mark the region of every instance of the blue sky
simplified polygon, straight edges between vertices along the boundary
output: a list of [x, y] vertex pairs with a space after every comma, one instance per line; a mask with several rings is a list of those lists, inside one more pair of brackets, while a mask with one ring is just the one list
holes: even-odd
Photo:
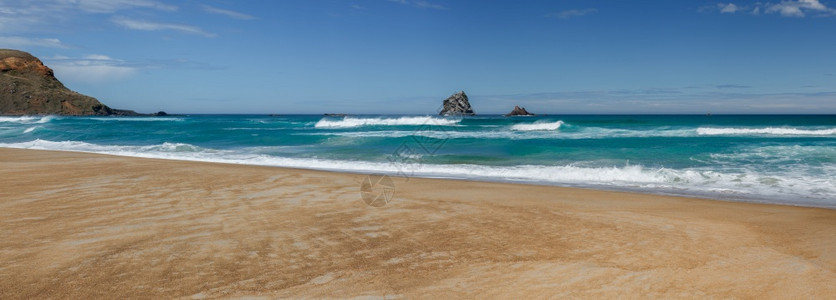
[[697, 1], [522, 1], [384, 0], [171, 1], [163, 0], [0, 0], [0, 48], [23, 49], [41, 58], [69, 88], [95, 97], [112, 107], [148, 112], [163, 110], [172, 113], [434, 113], [442, 100], [459, 89], [467, 92], [477, 113], [506, 113], [516, 104], [538, 113], [836, 113], [836, 1], [802, 0], [731, 2]]

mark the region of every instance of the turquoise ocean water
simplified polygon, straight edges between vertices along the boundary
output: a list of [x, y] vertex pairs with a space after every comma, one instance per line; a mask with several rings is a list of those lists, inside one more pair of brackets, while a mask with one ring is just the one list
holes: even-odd
[[836, 115], [558, 115], [527, 117], [480, 116], [463, 118], [430, 116], [366, 115], [331, 117], [308, 115], [267, 116], [261, 115], [188, 115], [165, 117], [0, 117], [0, 147], [79, 151], [131, 156], [375, 173], [409, 177], [434, 177], [534, 183], [705, 197], [720, 199], [836, 208]]

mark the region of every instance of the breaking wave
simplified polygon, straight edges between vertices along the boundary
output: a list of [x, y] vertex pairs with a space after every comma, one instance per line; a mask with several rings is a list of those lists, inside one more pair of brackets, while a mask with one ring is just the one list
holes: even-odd
[[365, 126], [391, 126], [414, 125], [446, 126], [450, 126], [458, 124], [460, 120], [425, 116], [415, 116], [413, 117], [385, 118], [364, 118], [346, 117], [341, 120], [337, 120], [326, 117], [318, 121], [314, 126], [316, 128], [349, 128]]
[[511, 126], [511, 130], [518, 131], [547, 131], [556, 130], [561, 127], [565, 123], [562, 121], [555, 121], [557, 122], [545, 123], [537, 123], [537, 122], [529, 124], [516, 124]]
[[132, 122], [143, 122], [164, 121], [184, 121], [184, 118], [168, 117], [155, 117], [133, 116], [126, 117], [118, 116], [113, 116], [111, 117], [88, 117], [85, 119], [100, 121], [109, 121]]
[[[826, 200], [836, 198], [836, 183], [831, 176], [814, 176], [801, 172], [777, 175], [737, 169], [723, 170], [695, 168], [680, 169], [662, 168], [650, 168], [639, 165], [611, 166], [550, 165], [531, 165], [497, 166], [466, 164], [398, 164], [384, 162], [285, 157], [263, 154], [255, 148], [242, 148], [231, 150], [217, 150], [181, 143], [165, 143], [145, 146], [101, 145], [75, 141], [58, 142], [38, 139], [33, 141], [14, 143], [0, 143], [0, 147], [88, 152], [139, 157], [300, 168], [355, 172], [372, 172], [396, 175], [525, 182], [609, 188], [688, 195], [700, 194], [712, 197], [758, 201], [767, 201], [771, 198], [778, 199], [794, 197], [797, 204], [832, 207], [833, 203]], [[836, 174], [836, 170], [826, 169], [827, 174]]]
[[808, 129], [788, 128], [776, 127], [754, 128], [711, 128], [701, 127], [696, 130], [699, 135], [788, 135], [795, 136], [804, 135], [817, 136], [836, 135], [836, 128], [822, 129]]
[[42, 124], [47, 123], [56, 118], [55, 116], [48, 115], [46, 116], [31, 116], [9, 117], [0, 117], [0, 123], [9, 123], [30, 124]]

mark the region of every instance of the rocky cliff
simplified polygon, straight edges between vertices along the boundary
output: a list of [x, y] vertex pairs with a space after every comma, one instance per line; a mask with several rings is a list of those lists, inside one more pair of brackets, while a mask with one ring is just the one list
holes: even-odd
[[42, 115], [46, 114], [67, 115], [140, 115], [133, 111], [113, 109], [103, 104], [96, 99], [70, 90], [63, 85], [54, 75], [53, 70], [46, 66], [37, 58], [28, 53], [16, 50], [0, 49], [0, 115]]
[[472, 109], [467, 96], [463, 90], [452, 95], [443, 101], [443, 106], [439, 114], [444, 116], [455, 115], [475, 115]]
[[519, 107], [521, 106], [515, 106], [513, 110], [509, 113], [504, 115], [505, 116], [534, 116], [535, 114], [529, 112], [524, 108]]

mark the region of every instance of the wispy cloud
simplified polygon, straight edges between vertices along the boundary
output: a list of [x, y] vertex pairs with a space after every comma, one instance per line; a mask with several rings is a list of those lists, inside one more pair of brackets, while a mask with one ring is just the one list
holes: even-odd
[[206, 5], [202, 5], [201, 7], [205, 12], [222, 15], [232, 18], [242, 20], [252, 20], [257, 18], [251, 15], [235, 11], [224, 9], [214, 7]]
[[721, 89], [742, 89], [751, 88], [751, 86], [736, 84], [720, 84], [722, 85], [717, 85], [716, 88]]
[[410, 1], [408, 0], [386, 0], [388, 1], [404, 5], [410, 5], [419, 8], [423, 8], [439, 10], [444, 10], [449, 9], [445, 6], [440, 4], [434, 3], [429, 2], [421, 0]]
[[828, 8], [817, 0], [799, 0], [797, 1], [783, 1], [777, 4], [770, 4], [766, 9], [766, 13], [778, 13], [783, 16], [788, 17], [805, 17], [806, 13], [815, 12], [825, 12], [832, 11], [832, 9]]
[[60, 48], [71, 48], [63, 43], [58, 39], [52, 38], [33, 38], [14, 36], [0, 36], [0, 45], [3, 45], [3, 47], [18, 48], [37, 47]]
[[30, 31], [32, 28], [45, 27], [45, 19], [60, 20], [60, 15], [55, 14], [56, 11], [46, 6], [35, 5], [24, 1], [16, 1], [12, 2], [4, 0], [0, 0], [0, 32], [8, 33], [13, 32]]
[[588, 8], [584, 9], [576, 9], [566, 10], [549, 14], [546, 16], [562, 19], [566, 19], [575, 17], [579, 17], [595, 13], [598, 11], [596, 8]]
[[723, 3], [717, 5], [720, 11], [720, 13], [732, 13], [730, 14], [736, 13], [739, 9], [740, 11], [740, 7], [735, 4], [731, 3], [721, 4]]
[[[171, 30], [183, 33], [213, 37], [216, 35], [191, 24], [178, 24], [166, 22], [157, 22], [133, 19], [117, 15], [140, 15], [152, 18], [178, 16], [170, 13], [180, 11], [179, 7], [155, 0], [43, 0], [31, 1], [9, 0], [0, 0], [0, 32], [9, 35], [28, 35], [32, 33], [54, 32], [56, 28], [60, 28], [82, 19], [109, 21], [130, 29], [151, 31], [166, 30]], [[253, 16], [234, 11], [208, 6], [202, 6], [204, 11], [229, 17], [241, 19], [253, 19]], [[51, 47], [58, 47], [54, 43], [50, 45], [48, 40], [37, 41], [33, 40], [27, 44], [32, 45]], [[93, 15], [105, 15], [102, 19]], [[24, 41], [17, 41], [18, 45]], [[164, 17], [160, 12], [166, 13]]]
[[61, 3], [68, 3], [75, 6], [84, 11], [96, 13], [113, 13], [121, 10], [135, 8], [147, 8], [165, 11], [177, 11], [178, 7], [156, 1], [146, 0], [71, 0], [67, 1], [55, 1]]
[[75, 82], [98, 83], [117, 80], [125, 78], [135, 74], [138, 68], [130, 65], [121, 60], [112, 58], [108, 56], [99, 54], [93, 54], [78, 58], [74, 58], [63, 56], [57, 56], [45, 59], [47, 63], [55, 72], [57, 77], [63, 81]]
[[700, 12], [715, 11], [724, 14], [733, 14], [739, 12], [747, 12], [753, 15], [768, 14], [777, 14], [784, 17], [805, 17], [809, 15], [822, 16], [832, 16], [836, 15], [836, 9], [830, 8], [823, 4], [818, 0], [784, 0], [778, 3], [767, 2], [763, 3], [759, 2], [753, 5], [744, 5], [732, 3], [719, 3], [714, 6], [709, 6], [700, 8]]
[[448, 8], [444, 6], [443, 5], [431, 3], [424, 1], [415, 1], [414, 4], [416, 7], [423, 8], [427, 8], [439, 10], [445, 10]]
[[137, 64], [137, 67], [152, 69], [161, 69], [165, 68], [172, 69], [185, 69], [209, 71], [223, 70], [228, 68], [227, 66], [219, 65], [212, 63], [197, 61], [185, 58], [176, 58], [172, 59], [153, 60], [143, 64]]
[[168, 13], [177, 11], [179, 7], [152, 0], [30, 0], [25, 1], [17, 0], [0, 0], [0, 31], [6, 34], [13, 33], [54, 32], [56, 28], [62, 28], [80, 20], [89, 20], [98, 19], [91, 15], [110, 15], [118, 12], [131, 13], [141, 13], [147, 15], [152, 15], [156, 12], [164, 12]]
[[155, 31], [170, 30], [188, 34], [199, 35], [207, 37], [214, 37], [217, 35], [205, 31], [198, 27], [189, 25], [153, 22], [142, 20], [138, 20], [120, 16], [112, 17], [111, 21], [116, 24], [124, 27], [130, 29], [146, 31]]

